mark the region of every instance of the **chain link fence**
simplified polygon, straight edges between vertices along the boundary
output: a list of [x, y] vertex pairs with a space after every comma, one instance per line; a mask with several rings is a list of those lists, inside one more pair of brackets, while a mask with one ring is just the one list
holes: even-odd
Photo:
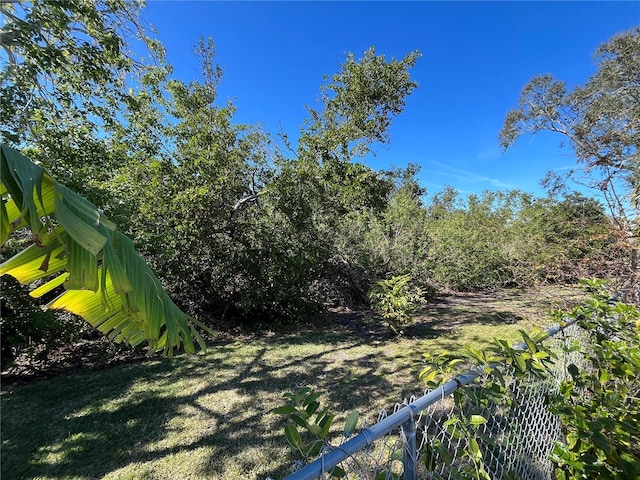
[[565, 328], [557, 327], [550, 328], [548, 341], [558, 356], [551, 375], [544, 379], [531, 376], [517, 378], [508, 366], [497, 366], [505, 379], [507, 395], [500, 403], [490, 402], [479, 408], [468, 403], [457, 406], [452, 397], [453, 392], [465, 385], [472, 389], [484, 389], [487, 380], [480, 372], [473, 369], [463, 374], [418, 398], [413, 397], [396, 406], [392, 413], [380, 412], [377, 422], [348, 439], [342, 439], [339, 445], [327, 445], [316, 460], [304, 466], [299, 463], [292, 467], [293, 472], [286, 480], [330, 479], [336, 466], [346, 473], [342, 478], [363, 480], [412, 479], [446, 480], [459, 478], [464, 469], [474, 468], [475, 459], [469, 453], [470, 436], [461, 434], [464, 425], [457, 420], [473, 414], [481, 416], [487, 422], [475, 426], [473, 434], [483, 466], [491, 479], [505, 479], [547, 480], [553, 478], [553, 465], [549, 458], [555, 440], [562, 440], [561, 426], [557, 418], [547, 410], [547, 397], [558, 390], [561, 381], [568, 376], [567, 367], [572, 363], [581, 368], [588, 368], [578, 352], [566, 353], [563, 347], [569, 343], [585, 341], [586, 335], [576, 324]]

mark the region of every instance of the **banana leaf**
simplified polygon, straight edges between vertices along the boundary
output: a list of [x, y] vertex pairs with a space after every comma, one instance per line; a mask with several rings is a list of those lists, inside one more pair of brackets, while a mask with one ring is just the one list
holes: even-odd
[[60, 184], [42, 168], [17, 151], [5, 145], [0, 145], [0, 245], [4, 245], [14, 231], [26, 227], [32, 232], [33, 238], [31, 244], [0, 265], [0, 275], [11, 275], [24, 285], [43, 279], [47, 280], [30, 293], [37, 298], [63, 285], [65, 290], [46, 306], [53, 309], [63, 309], [83, 317], [87, 322], [116, 342], [124, 342], [131, 345], [148, 344], [150, 354], [159, 351], [170, 357], [181, 345], [187, 353], [195, 353], [197, 344], [203, 351], [206, 347], [200, 331], [213, 332], [197, 320], [181, 311], [170, 298], [153, 272], [135, 249], [132, 241], [116, 229], [115, 225], [94, 205], [79, 195]]

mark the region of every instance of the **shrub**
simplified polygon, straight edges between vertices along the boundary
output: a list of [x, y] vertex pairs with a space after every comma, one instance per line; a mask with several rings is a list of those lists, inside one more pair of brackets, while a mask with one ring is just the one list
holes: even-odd
[[[591, 369], [580, 369], [574, 364], [569, 365], [570, 378], [562, 382], [558, 396], [553, 399], [552, 411], [559, 415], [565, 431], [565, 441], [556, 443], [552, 457], [558, 465], [556, 476], [561, 480], [594, 478], [609, 479], [635, 479], [640, 478], [640, 383], [640, 310], [634, 306], [615, 301], [602, 290], [599, 283], [591, 281], [587, 284], [594, 290], [592, 300], [574, 308], [570, 315], [579, 320], [579, 325], [588, 332], [591, 342], [582, 352], [590, 362]], [[577, 344], [570, 349], [580, 349]]]
[[409, 322], [411, 314], [417, 309], [419, 305], [425, 303], [424, 294], [421, 288], [412, 284], [412, 278], [408, 275], [402, 275], [400, 276], [394, 276], [386, 280], [379, 280], [370, 291], [368, 296], [372, 305], [384, 318], [388, 320], [390, 329], [396, 334], [402, 334], [401, 325]]

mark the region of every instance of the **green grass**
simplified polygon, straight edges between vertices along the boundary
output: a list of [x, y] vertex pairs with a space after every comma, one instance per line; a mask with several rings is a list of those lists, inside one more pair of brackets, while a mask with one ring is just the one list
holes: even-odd
[[311, 328], [291, 333], [246, 336], [211, 347], [206, 355], [147, 361], [98, 371], [86, 371], [39, 382], [2, 394], [2, 419], [1, 479], [23, 479], [263, 479], [270, 475], [282, 479], [294, 460], [283, 435], [284, 419], [270, 412], [283, 403], [282, 393], [306, 386], [325, 392], [320, 401], [333, 407], [338, 416], [336, 429], [352, 409], [360, 411], [362, 423], [373, 424], [380, 408], [388, 408], [408, 395], [421, 393], [424, 387], [417, 378], [421, 355], [426, 351], [461, 348], [467, 342], [481, 347], [494, 336], [512, 337], [517, 329], [545, 323], [541, 312], [554, 296], [508, 294], [479, 297], [458, 297], [446, 303], [427, 307], [399, 339], [370, 333], [377, 320], [369, 318], [350, 328]]

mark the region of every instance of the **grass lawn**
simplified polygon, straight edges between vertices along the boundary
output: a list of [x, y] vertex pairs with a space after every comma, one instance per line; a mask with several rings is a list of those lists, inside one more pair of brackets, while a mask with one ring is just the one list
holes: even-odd
[[361, 413], [361, 425], [374, 423], [380, 408], [392, 409], [394, 403], [411, 394], [420, 394], [424, 389], [417, 377], [422, 352], [458, 348], [466, 343], [485, 344], [495, 335], [508, 339], [518, 330], [547, 325], [544, 312], [576, 297], [573, 290], [548, 290], [526, 293], [513, 291], [482, 295], [457, 295], [425, 308], [399, 338], [388, 337], [376, 319], [355, 313], [331, 314], [323, 322], [288, 332], [242, 335], [219, 342], [203, 355], [150, 360], [106, 369], [79, 372], [3, 391], [1, 410], [1, 479], [259, 479], [284, 477], [294, 460], [283, 435], [284, 419], [269, 412], [283, 403], [282, 394], [306, 385], [323, 392], [321, 404], [334, 406], [337, 429], [351, 409]]

